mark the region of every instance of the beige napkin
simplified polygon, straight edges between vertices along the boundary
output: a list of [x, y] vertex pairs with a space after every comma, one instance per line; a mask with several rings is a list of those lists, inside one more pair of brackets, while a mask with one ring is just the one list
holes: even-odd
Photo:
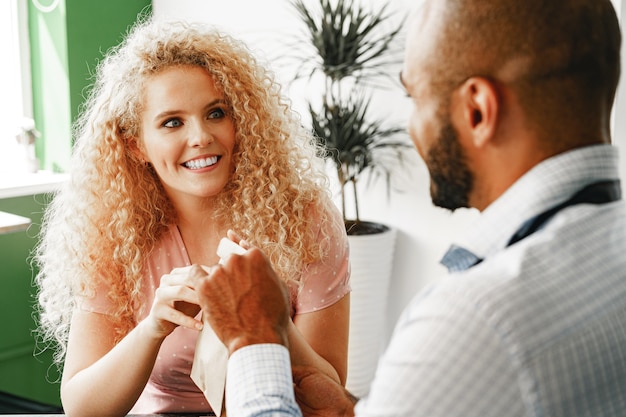
[[[200, 333], [196, 346], [194, 359], [191, 371], [191, 377], [195, 384], [201, 389], [214, 412], [218, 416], [226, 417], [224, 402], [224, 394], [228, 357], [228, 351], [226, 347], [217, 336], [210, 325], [205, 322], [203, 329]], [[245, 253], [245, 249], [226, 238], [222, 238], [217, 250], [221, 265], [233, 253], [241, 254]]]
[[195, 384], [201, 389], [214, 412], [216, 416], [224, 416], [224, 393], [228, 356], [228, 351], [226, 347], [219, 339], [211, 327], [205, 322], [204, 327], [199, 336], [196, 346], [194, 359], [191, 372], [191, 377]]

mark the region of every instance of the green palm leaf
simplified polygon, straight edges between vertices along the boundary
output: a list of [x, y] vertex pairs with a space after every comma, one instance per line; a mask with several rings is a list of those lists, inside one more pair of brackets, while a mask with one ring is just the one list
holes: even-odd
[[381, 177], [385, 180], [389, 196], [391, 174], [403, 165], [405, 151], [412, 149], [404, 128], [386, 126], [379, 120], [369, 120], [368, 111], [372, 98], [367, 92], [369, 87], [377, 87], [377, 79], [391, 78], [391, 72], [386, 70], [390, 65], [399, 63], [396, 45], [403, 23], [393, 24], [386, 4], [376, 11], [367, 10], [354, 0], [319, 0], [315, 2], [300, 0], [289, 0], [303, 23], [303, 33], [289, 49], [296, 51], [292, 58], [298, 59], [298, 69], [293, 79], [311, 78], [320, 73], [325, 79], [322, 108], [318, 111], [309, 103], [313, 131], [327, 158], [334, 163], [341, 186], [342, 207], [345, 221], [346, 188], [349, 182], [353, 188], [357, 223], [360, 221], [356, 183], [364, 176], [370, 181]]
[[305, 64], [296, 78], [311, 76], [316, 72], [322, 72], [334, 82], [352, 76], [357, 79], [380, 76], [384, 74], [380, 69], [392, 63], [398, 63], [398, 58], [388, 54], [394, 41], [400, 32], [402, 25], [398, 25], [386, 31], [382, 30], [384, 24], [388, 23], [391, 15], [387, 13], [386, 5], [376, 12], [369, 12], [352, 0], [339, 0], [335, 2], [328, 0], [319, 0], [319, 8], [313, 10], [309, 9], [303, 0], [293, 0], [292, 3], [306, 27], [304, 38], [308, 41], [299, 43], [310, 45], [309, 52], [300, 57]]
[[342, 204], [345, 208], [345, 198], [344, 191], [346, 186], [350, 181], [354, 186], [362, 175], [368, 175], [370, 181], [382, 176], [389, 186], [391, 174], [403, 164], [404, 159], [403, 154], [408, 149], [412, 149], [412, 145], [406, 141], [405, 129], [398, 127], [385, 127], [382, 121], [376, 120], [368, 120], [367, 113], [371, 101], [371, 97], [366, 98], [355, 94], [354, 98], [345, 103], [335, 104], [324, 103], [322, 110], [317, 112], [309, 105], [313, 131], [318, 142], [325, 151], [325, 157], [332, 160], [337, 170], [339, 180], [342, 187]]

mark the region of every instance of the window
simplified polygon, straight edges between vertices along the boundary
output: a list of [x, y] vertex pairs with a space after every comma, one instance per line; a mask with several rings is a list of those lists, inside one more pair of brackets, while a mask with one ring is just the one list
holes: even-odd
[[3, 93], [0, 97], [0, 122], [3, 127], [0, 131], [0, 171], [14, 171], [25, 158], [27, 149], [19, 144], [16, 137], [21, 132], [21, 127], [28, 124], [27, 119], [32, 118], [30, 65], [27, 18], [27, 0], [1, 0], [0, 5], [0, 39], [4, 39], [3, 55], [6, 59], [0, 69], [0, 89]]

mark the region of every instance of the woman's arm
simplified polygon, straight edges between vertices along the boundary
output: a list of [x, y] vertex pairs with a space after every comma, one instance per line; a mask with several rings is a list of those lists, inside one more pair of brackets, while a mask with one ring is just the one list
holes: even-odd
[[61, 385], [61, 397], [65, 413], [69, 416], [125, 416], [135, 403], [144, 389], [152, 370], [160, 347], [164, 339], [179, 325], [197, 330], [201, 328], [202, 323], [193, 318], [199, 310], [197, 296], [190, 285], [186, 274], [165, 275], [158, 290], [149, 315], [120, 341], [115, 345], [117, 327], [108, 315], [78, 310], [73, 314]]
[[73, 315], [61, 386], [61, 396], [65, 413], [69, 416], [124, 416], [132, 407], [139, 397], [145, 386], [154, 364], [162, 339], [149, 330], [144, 320], [118, 344], [114, 345], [116, 328], [107, 315], [76, 310]]
[[347, 357], [349, 322], [350, 295], [346, 294], [339, 302], [314, 312], [296, 315], [289, 327], [289, 346], [292, 365], [297, 366], [313, 366], [343, 385], [345, 384], [347, 375]]

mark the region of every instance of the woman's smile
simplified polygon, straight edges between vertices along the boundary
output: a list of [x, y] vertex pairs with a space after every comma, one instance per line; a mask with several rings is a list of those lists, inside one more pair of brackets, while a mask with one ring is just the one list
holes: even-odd
[[220, 157], [218, 156], [212, 156], [206, 157], [190, 160], [182, 164], [187, 168], [193, 170], [198, 170], [214, 166], [219, 161]]

